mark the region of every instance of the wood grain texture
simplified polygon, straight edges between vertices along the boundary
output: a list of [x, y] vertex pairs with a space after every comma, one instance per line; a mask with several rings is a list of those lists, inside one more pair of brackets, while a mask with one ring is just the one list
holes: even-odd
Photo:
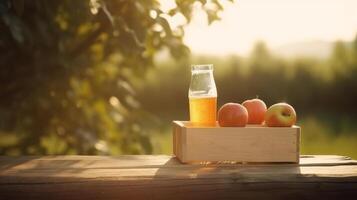
[[143, 156], [119, 156], [115, 157], [99, 156], [68, 156], [20, 157], [0, 157], [0, 199], [239, 199], [357, 199], [357, 161], [343, 156], [315, 156], [311, 155], [301, 156], [299, 164], [245, 164], [224, 162], [218, 163], [192, 164], [193, 165], [182, 164], [174, 157], [162, 155], [155, 156], [151, 155]]
[[206, 161], [227, 161], [250, 162], [290, 162], [299, 163], [300, 135], [300, 127], [296, 126], [290, 127], [266, 127], [258, 125], [250, 125], [246, 127], [192, 127], [189, 122], [179, 121], [173, 121], [174, 154], [183, 162], [188, 163]]

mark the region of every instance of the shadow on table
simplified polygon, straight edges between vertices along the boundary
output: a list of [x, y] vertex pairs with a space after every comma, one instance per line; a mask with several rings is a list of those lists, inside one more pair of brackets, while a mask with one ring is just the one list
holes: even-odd
[[183, 164], [173, 157], [160, 167], [155, 174], [154, 181], [165, 182], [164, 189], [159, 190], [171, 190], [175, 195], [175, 199], [235, 199], [239, 198], [250, 199], [253, 197], [259, 199], [279, 198], [282, 197], [290, 199], [295, 199], [300, 196], [292, 188], [291, 182], [302, 176], [300, 166], [296, 164], [271, 164], [267, 163], [253, 164], [246, 164], [227, 162], [219, 163]]

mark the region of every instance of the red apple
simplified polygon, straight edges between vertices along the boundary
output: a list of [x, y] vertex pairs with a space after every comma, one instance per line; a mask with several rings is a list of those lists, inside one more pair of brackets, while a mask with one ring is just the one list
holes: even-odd
[[290, 127], [296, 123], [296, 119], [297, 119], [295, 110], [292, 106], [286, 103], [278, 103], [269, 107], [266, 113], [265, 114], [265, 122], [267, 126], [272, 127]]
[[248, 113], [247, 109], [243, 106], [237, 103], [226, 103], [219, 109], [218, 114], [218, 121], [220, 126], [225, 127], [245, 127], [248, 121]]
[[261, 100], [256, 98], [255, 99], [247, 100], [242, 103], [243, 106], [247, 109], [248, 113], [248, 124], [262, 124], [264, 120], [264, 116], [266, 111], [267, 111], [267, 107], [265, 103]]

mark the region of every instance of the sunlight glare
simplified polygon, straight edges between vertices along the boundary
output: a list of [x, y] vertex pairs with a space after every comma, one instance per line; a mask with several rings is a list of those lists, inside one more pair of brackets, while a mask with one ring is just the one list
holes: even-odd
[[342, 40], [352, 40], [357, 32], [357, 1], [349, 0], [269, 0], [265, 1], [255, 0], [236, 0], [234, 4], [227, 2], [223, 3], [225, 9], [220, 15], [223, 20], [215, 22], [210, 26], [207, 25], [206, 14], [196, 6], [191, 24], [185, 28], [185, 36], [184, 40], [194, 53], [221, 54], [236, 54], [247, 55], [250, 51], [256, 41], [261, 40], [265, 41], [269, 47], [274, 48], [287, 44], [297, 42], [319, 40], [329, 41]]

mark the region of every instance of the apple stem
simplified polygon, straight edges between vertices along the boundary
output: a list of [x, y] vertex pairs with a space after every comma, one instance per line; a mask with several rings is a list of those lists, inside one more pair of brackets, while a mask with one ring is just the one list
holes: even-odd
[[282, 115], [285, 116], [290, 116], [290, 113], [283, 112]]

